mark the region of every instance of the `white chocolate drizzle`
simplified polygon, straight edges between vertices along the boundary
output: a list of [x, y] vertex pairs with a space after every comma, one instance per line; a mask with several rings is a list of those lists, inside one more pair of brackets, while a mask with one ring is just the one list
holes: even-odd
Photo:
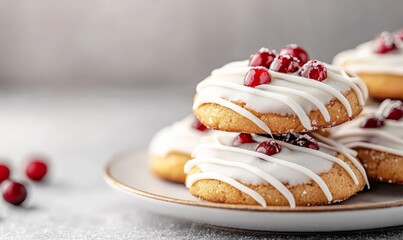
[[359, 102], [359, 104], [363, 106], [368, 95], [365, 85], [356, 75], [346, 72], [344, 69], [326, 64], [328, 74], [328, 78], [322, 82], [309, 79], [293, 74], [289, 74], [281, 73], [269, 70], [272, 80], [270, 84], [266, 84], [260, 85], [255, 88], [244, 86], [244, 76], [252, 68], [248, 66], [248, 60], [230, 63], [219, 69], [214, 70], [211, 75], [197, 85], [197, 95], [193, 107], [194, 110], [200, 106], [207, 103], [215, 103], [230, 109], [250, 120], [267, 133], [271, 134], [269, 127], [255, 115], [234, 103], [239, 101], [245, 103], [246, 107], [260, 113], [274, 113], [282, 115], [296, 115], [305, 129], [306, 130], [315, 130], [316, 121], [309, 118], [309, 113], [313, 110], [318, 109], [326, 122], [330, 122], [331, 117], [329, 112], [325, 105], [336, 99], [340, 101], [346, 110], [349, 117], [352, 117], [352, 107], [348, 100], [343, 94], [351, 90], [355, 92]]
[[[185, 173], [189, 173], [192, 168], [196, 166], [200, 168], [201, 172], [188, 175], [186, 185], [189, 189], [196, 182], [203, 179], [213, 179], [225, 182], [248, 195], [261, 205], [266, 206], [264, 199], [259, 193], [246, 186], [249, 185], [270, 184], [282, 194], [287, 200], [292, 208], [296, 207], [295, 198], [285, 184], [292, 186], [307, 183], [311, 181], [315, 182], [323, 192], [329, 202], [332, 202], [333, 198], [328, 186], [318, 174], [329, 172], [335, 163], [341, 166], [350, 176], [356, 185], [359, 185], [358, 179], [354, 172], [348, 164], [335, 156], [336, 153], [341, 153], [350, 159], [354, 159], [354, 152], [333, 141], [321, 141], [323, 137], [314, 136], [319, 142], [322, 150], [315, 150], [297, 146], [277, 140], [274, 140], [283, 147], [281, 152], [271, 156], [255, 151], [256, 147], [260, 142], [272, 139], [263, 136], [252, 134], [253, 138], [256, 142], [235, 147], [227, 144], [232, 142], [229, 136], [216, 136], [216, 138], [228, 138], [226, 139], [219, 139], [202, 144], [196, 147], [192, 154], [194, 158], [186, 163], [184, 169]], [[365, 171], [360, 171], [366, 180]], [[356, 159], [353, 164], [360, 164]]]

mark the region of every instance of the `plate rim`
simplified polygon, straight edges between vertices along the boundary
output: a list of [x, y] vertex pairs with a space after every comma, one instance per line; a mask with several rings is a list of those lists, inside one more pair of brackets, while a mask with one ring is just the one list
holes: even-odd
[[334, 205], [312, 206], [299, 206], [292, 208], [285, 206], [270, 206], [264, 207], [256, 205], [244, 205], [234, 204], [216, 203], [204, 201], [198, 201], [179, 199], [149, 192], [138, 189], [128, 185], [114, 177], [111, 172], [112, 165], [120, 160], [124, 159], [125, 156], [143, 153], [148, 153], [148, 151], [144, 149], [138, 149], [136, 150], [126, 151], [116, 154], [107, 161], [104, 168], [103, 175], [105, 181], [119, 187], [126, 192], [134, 193], [134, 194], [151, 199], [176, 204], [198, 207], [214, 208], [218, 209], [227, 210], [254, 211], [259, 212], [308, 212], [312, 213], [323, 212], [337, 212], [348, 211], [371, 210], [386, 208], [403, 207], [403, 199], [399, 200], [376, 203], [372, 203], [351, 205]]

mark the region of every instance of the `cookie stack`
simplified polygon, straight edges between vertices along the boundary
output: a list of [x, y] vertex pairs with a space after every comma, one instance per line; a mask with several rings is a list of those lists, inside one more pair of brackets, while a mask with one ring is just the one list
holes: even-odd
[[189, 116], [181, 121], [161, 130], [154, 138], [150, 146], [151, 162], [151, 169], [158, 177], [175, 182], [184, 182], [192, 195], [205, 200], [219, 203], [270, 206], [309, 206], [329, 204], [342, 201], [356, 194], [368, 184], [367, 171], [370, 179], [398, 183], [402, 183], [403, 155], [401, 130], [403, 106], [400, 101], [385, 101], [375, 115], [356, 117], [362, 112], [368, 93], [366, 86], [358, 76], [340, 67], [327, 64], [310, 58], [306, 50], [294, 44], [282, 48], [279, 54], [266, 48], [261, 49], [247, 60], [233, 62], [213, 71], [209, 76], [198, 84], [193, 107], [194, 116]]
[[194, 114], [207, 128], [238, 133], [235, 138], [228, 136], [216, 136], [215, 140], [198, 145], [193, 152], [193, 159], [186, 163], [185, 170], [187, 174], [186, 185], [192, 194], [202, 199], [220, 203], [281, 206], [303, 206], [328, 204], [345, 200], [363, 189], [367, 181], [365, 170], [352, 151], [339, 143], [326, 137], [320, 130], [336, 126], [355, 118], [362, 111], [367, 95], [367, 90], [363, 82], [356, 76], [340, 68], [323, 63], [317, 60], [310, 60], [306, 51], [297, 45], [288, 45], [277, 54], [273, 51], [263, 48], [248, 60], [230, 63], [212, 72], [210, 76], [198, 84], [194, 104]]

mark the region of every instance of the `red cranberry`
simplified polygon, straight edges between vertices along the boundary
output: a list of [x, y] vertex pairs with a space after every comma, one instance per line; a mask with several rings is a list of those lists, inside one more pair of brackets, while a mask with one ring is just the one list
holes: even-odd
[[193, 124], [192, 122], [192, 127], [197, 130], [202, 131], [202, 132], [208, 130], [208, 129], [204, 124], [200, 122], [200, 120], [195, 117]]
[[271, 78], [270, 73], [269, 73], [267, 68], [263, 67], [254, 67], [247, 72], [244, 79], [244, 85], [249, 87], [253, 87], [253, 88], [262, 84], [267, 84], [271, 82]]
[[363, 128], [378, 128], [383, 126], [384, 124], [384, 117], [380, 115], [370, 114], [372, 115], [368, 115], [363, 122], [362, 121], [360, 126]]
[[40, 181], [44, 178], [46, 174], [48, 169], [46, 164], [43, 160], [39, 159], [34, 159], [30, 162], [29, 162], [26, 168], [26, 175], [32, 180], [36, 181]]
[[319, 150], [319, 147], [317, 143], [313, 138], [306, 134], [299, 136], [298, 138], [293, 141], [292, 142], [293, 145], [297, 145], [298, 146], [312, 149], [317, 150]]
[[294, 134], [290, 133], [285, 133], [287, 134], [283, 134], [273, 135], [274, 139], [289, 143], [296, 139], [296, 136]]
[[263, 153], [269, 156], [276, 154], [280, 152], [282, 147], [277, 143], [273, 140], [269, 140], [267, 141], [261, 142], [256, 149], [257, 152]]
[[393, 101], [390, 105], [385, 108], [383, 112], [383, 117], [384, 115], [386, 119], [395, 120], [399, 120], [402, 118], [403, 114], [403, 105], [401, 101], [397, 100], [398, 101]]
[[258, 53], [253, 54], [250, 59], [249, 62], [249, 66], [255, 67], [259, 66], [263, 66], [264, 67], [269, 68], [271, 64], [276, 56], [276, 55], [275, 51], [272, 51], [266, 48], [261, 48]]
[[252, 135], [250, 134], [242, 133], [240, 134], [235, 138], [233, 142], [233, 146], [239, 146], [243, 144], [252, 143], [256, 142], [254, 141]]
[[293, 73], [299, 70], [299, 60], [296, 58], [286, 54], [287, 55], [278, 55], [274, 60], [271, 65], [270, 70], [271, 70], [283, 73]]
[[375, 53], [382, 54], [384, 54], [397, 49], [397, 47], [395, 39], [393, 35], [394, 34], [392, 34], [388, 32], [383, 32], [375, 38], [374, 43], [374, 49]]
[[311, 60], [302, 66], [302, 67], [299, 73], [300, 76], [311, 79], [316, 80], [321, 82], [327, 78], [327, 70], [323, 63], [319, 62], [321, 61], [313, 60]]
[[9, 178], [10, 174], [10, 170], [8, 166], [4, 164], [0, 163], [0, 183]]
[[305, 64], [309, 60], [309, 56], [307, 52], [302, 48], [298, 46], [295, 44], [291, 44], [286, 46], [280, 51], [280, 55], [283, 55], [287, 54], [291, 56], [296, 57], [300, 62], [299, 61], [299, 66], [301, 66]]
[[18, 205], [22, 204], [25, 200], [27, 196], [27, 190], [25, 186], [21, 183], [9, 180], [6, 180], [2, 185], [2, 192], [4, 200], [9, 203], [14, 205]]

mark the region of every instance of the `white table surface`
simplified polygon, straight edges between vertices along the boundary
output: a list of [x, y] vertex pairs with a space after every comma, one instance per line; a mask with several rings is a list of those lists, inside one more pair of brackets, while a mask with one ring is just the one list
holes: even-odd
[[160, 90], [127, 89], [123, 90], [98, 88], [76, 90], [62, 89], [30, 90], [0, 89], [0, 157], [10, 160], [14, 171], [14, 177], [23, 181], [22, 166], [27, 157], [34, 153], [39, 153], [48, 156], [51, 162], [50, 176], [45, 183], [37, 184], [29, 183], [29, 200], [24, 208], [14, 207], [0, 201], [0, 239], [210, 239], [214, 238], [229, 239], [237, 238], [242, 239], [299, 239], [403, 239], [403, 227], [373, 231], [348, 233], [298, 235], [263, 233], [256, 233], [223, 229], [150, 213], [133, 205], [130, 197], [109, 188], [104, 182], [102, 176], [104, 163], [113, 155], [123, 150], [146, 148], [153, 134], [160, 128], [187, 115], [191, 111], [192, 92], [168, 89]]

